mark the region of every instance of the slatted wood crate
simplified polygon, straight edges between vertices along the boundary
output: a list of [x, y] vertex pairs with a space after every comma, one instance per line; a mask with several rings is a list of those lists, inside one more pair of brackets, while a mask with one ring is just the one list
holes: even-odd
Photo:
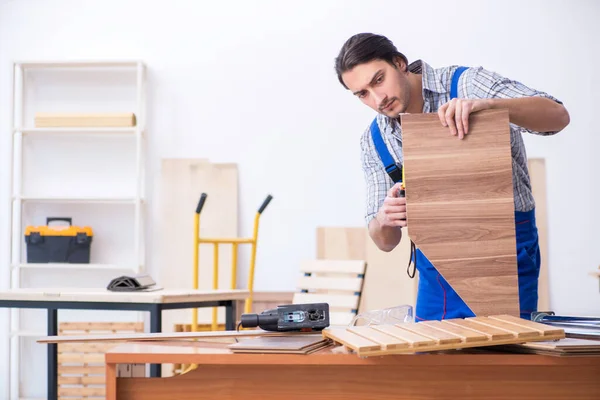
[[[105, 370], [104, 355], [107, 350], [116, 345], [116, 343], [59, 343], [58, 348], [58, 398], [66, 400], [81, 399], [105, 399]], [[59, 324], [59, 335], [75, 335], [117, 333], [140, 333], [144, 332], [143, 322], [136, 323], [120, 322], [64, 322]]]
[[323, 332], [323, 336], [329, 338], [355, 352], [359, 356], [374, 356], [392, 354], [403, 354], [489, 346], [561, 339], [565, 337], [565, 333], [562, 329], [508, 315], [497, 315], [499, 316], [480, 317], [388, 325], [353, 326], [343, 327], [328, 327]]

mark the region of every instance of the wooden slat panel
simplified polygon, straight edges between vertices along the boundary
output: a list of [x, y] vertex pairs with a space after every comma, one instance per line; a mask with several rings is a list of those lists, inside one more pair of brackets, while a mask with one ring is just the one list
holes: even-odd
[[356, 334], [350, 332], [345, 329], [347, 328], [328, 328], [328, 334], [337, 341], [349, 347], [358, 351], [377, 351], [382, 349], [381, 345]]
[[467, 319], [484, 325], [493, 327], [504, 330], [510, 332], [514, 335], [519, 338], [525, 339], [529, 339], [541, 336], [540, 332], [531, 328], [493, 319], [486, 317], [476, 317]]
[[400, 339], [404, 341], [409, 343], [411, 347], [415, 347], [435, 345], [437, 342], [428, 337], [423, 336], [401, 328], [397, 326], [387, 325], [373, 325], [372, 328], [379, 331]]
[[464, 342], [477, 342], [484, 341], [488, 340], [488, 336], [484, 334], [465, 328], [448, 324], [443, 323], [440, 321], [425, 321], [418, 324], [426, 325], [439, 330], [443, 332], [448, 332], [460, 337]]
[[360, 260], [305, 260], [300, 263], [300, 272], [305, 273], [326, 273], [355, 274], [364, 274], [366, 261]]
[[320, 290], [334, 290], [354, 292], [359, 292], [361, 289], [363, 278], [347, 278], [341, 277], [337, 278], [329, 277], [320, 277], [304, 276], [299, 279], [297, 283], [297, 288], [300, 289], [313, 290], [311, 289]]
[[331, 308], [338, 308], [357, 309], [359, 297], [355, 295], [320, 294], [318, 293], [296, 293], [294, 297], [293, 303], [297, 304], [306, 303], [328, 303]]
[[507, 110], [487, 110], [470, 115], [469, 133], [463, 141], [451, 136], [448, 128], [441, 125], [437, 114], [408, 114], [402, 116], [404, 161], [407, 204], [408, 235], [477, 316], [504, 314], [519, 316], [519, 306], [514, 218], [514, 204], [512, 182], [512, 162], [510, 144], [510, 134]]
[[380, 344], [383, 349], [389, 350], [396, 349], [405, 348], [409, 347], [409, 343], [401, 339], [373, 329], [367, 326], [357, 326], [353, 327], [349, 327], [347, 330], [352, 333], [356, 334], [370, 340]]
[[545, 336], [549, 336], [559, 334], [564, 331], [563, 329], [527, 320], [509, 315], [499, 315], [497, 316], [490, 316], [491, 319], [493, 319], [510, 323], [529, 328], [534, 329], [540, 332]]

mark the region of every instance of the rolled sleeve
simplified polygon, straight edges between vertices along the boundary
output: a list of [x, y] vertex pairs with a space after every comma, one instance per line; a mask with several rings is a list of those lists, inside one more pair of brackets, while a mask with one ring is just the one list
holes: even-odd
[[368, 227], [370, 222], [376, 215], [384, 201], [389, 187], [391, 187], [392, 181], [386, 173], [379, 159], [371, 138], [370, 129], [369, 127], [362, 137], [360, 142], [362, 167], [366, 186], [365, 221]]
[[[468, 76], [471, 78], [471, 84], [466, 85], [467, 89], [467, 97], [473, 98], [509, 98], [532, 97], [542, 97], [547, 98], [559, 104], [564, 104], [560, 100], [549, 94], [529, 87], [515, 80], [503, 76], [495, 72], [487, 70], [481, 67], [470, 69]], [[544, 132], [540, 132], [520, 127], [518, 127], [520, 131], [538, 135], [551, 135], [557, 133], [552, 131]]]

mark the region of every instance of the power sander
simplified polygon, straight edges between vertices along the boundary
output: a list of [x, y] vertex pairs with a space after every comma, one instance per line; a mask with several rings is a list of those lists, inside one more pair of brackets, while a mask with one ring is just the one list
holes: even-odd
[[301, 304], [281, 305], [274, 309], [266, 310], [259, 314], [250, 313], [241, 315], [241, 327], [248, 328], [258, 327], [264, 330], [280, 332], [295, 331], [305, 332], [320, 331], [330, 326], [329, 307], [328, 303], [314, 303], [312, 304]]

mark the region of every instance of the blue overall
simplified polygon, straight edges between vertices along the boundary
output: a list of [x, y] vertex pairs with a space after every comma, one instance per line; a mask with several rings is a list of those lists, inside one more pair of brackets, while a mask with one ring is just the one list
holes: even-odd
[[[415, 317], [416, 321], [471, 317], [475, 315], [420, 250], [416, 249], [411, 259], [413, 263], [416, 256], [416, 267], [419, 272], [419, 281]], [[521, 318], [530, 319], [530, 312], [537, 311], [538, 291], [538, 280], [541, 263], [537, 229], [535, 218], [535, 209], [525, 212], [515, 212], [515, 226], [516, 234], [520, 312]], [[383, 140], [375, 118], [371, 126], [371, 132], [375, 147], [387, 172], [394, 182], [401, 181], [401, 166], [397, 165], [389, 153]], [[452, 99], [457, 97], [457, 87], [459, 75], [467, 68], [459, 67], [452, 77], [451, 92]]]

